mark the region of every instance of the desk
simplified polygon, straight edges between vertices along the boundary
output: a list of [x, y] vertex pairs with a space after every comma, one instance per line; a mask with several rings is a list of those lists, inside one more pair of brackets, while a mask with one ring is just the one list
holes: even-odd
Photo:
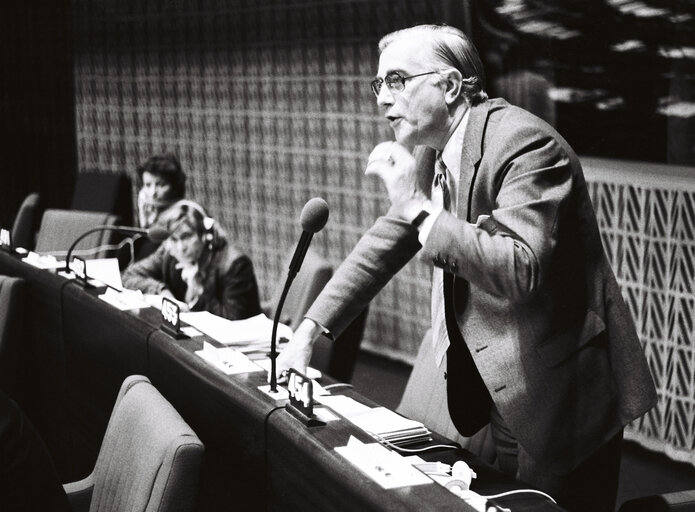
[[[25, 278], [34, 309], [24, 324], [32, 344], [33, 392], [27, 408], [40, 433], [51, 440], [47, 444], [65, 481], [81, 478], [91, 471], [120, 384], [128, 374], [145, 374], [198, 434], [206, 448], [197, 510], [208, 511], [234, 508], [235, 504], [257, 503], [257, 509], [308, 510], [406, 510], [471, 510], [464, 502], [437, 484], [384, 490], [341, 458], [332, 448], [345, 444], [351, 434], [367, 442], [368, 436], [344, 419], [321, 427], [307, 428], [257, 388], [265, 383], [265, 372], [225, 376], [193, 353], [202, 347], [203, 338], [176, 340], [159, 330], [159, 312], [150, 308], [134, 312], [119, 311], [96, 297], [96, 290], [83, 289], [79, 284], [22, 263], [7, 254], [0, 254], [0, 273]], [[480, 467], [472, 455], [462, 450], [444, 450], [428, 457], [456, 459], [462, 457], [483, 476], [481, 489], [522, 487], [519, 483]], [[533, 495], [512, 501], [516, 510], [562, 510]], [[365, 404], [370, 402], [351, 390], [348, 394]]]

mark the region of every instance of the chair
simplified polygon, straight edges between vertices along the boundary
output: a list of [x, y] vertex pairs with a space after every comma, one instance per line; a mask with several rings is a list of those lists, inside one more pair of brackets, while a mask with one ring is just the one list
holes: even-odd
[[465, 437], [460, 435], [453, 424], [448, 411], [446, 382], [443, 375], [444, 369], [438, 368], [435, 363], [434, 348], [432, 344], [431, 329], [426, 332], [421, 343], [413, 368], [402, 397], [396, 411], [407, 417], [421, 422], [434, 431], [455, 441], [485, 462], [493, 463], [496, 457], [494, 443], [488, 425], [471, 437]]
[[93, 472], [85, 479], [63, 485], [74, 511], [106, 512], [126, 510], [130, 512], [151, 511], [164, 512], [193, 510], [197, 492], [200, 467], [204, 451], [203, 445], [197, 436], [171, 405], [144, 376], [135, 375], [126, 378], [122, 385], [112, 412]]
[[[285, 301], [280, 321], [290, 326], [294, 330], [299, 326], [309, 308], [332, 276], [333, 268], [327, 260], [310, 248], [306, 254], [300, 270], [295, 277]], [[354, 320], [336, 340], [331, 341], [324, 337], [320, 337], [315, 344], [310, 365], [342, 382], [350, 382], [364, 331], [368, 308]], [[264, 304], [263, 309], [269, 317], [273, 318], [284, 284], [284, 278], [281, 286], [277, 289], [273, 304]], [[288, 268], [290, 263], [288, 259], [284, 268]]]
[[343, 383], [349, 383], [352, 377], [364, 332], [369, 308], [368, 307], [354, 319], [337, 339], [330, 340], [324, 336], [320, 336], [313, 346], [312, 355], [310, 366], [326, 374]]
[[40, 197], [38, 193], [34, 192], [27, 195], [21, 205], [15, 218], [11, 232], [12, 234], [12, 242], [15, 247], [21, 247], [28, 250], [33, 250], [35, 241], [36, 231], [37, 233], [40, 217]]
[[686, 490], [684, 491], [674, 492], [658, 495], [647, 496], [629, 500], [623, 503], [619, 508], [619, 512], [695, 512], [695, 490]]
[[74, 188], [70, 209], [75, 210], [104, 212], [116, 215], [127, 225], [132, 225], [133, 208], [132, 201], [132, 185], [131, 180], [125, 173], [89, 172], [80, 172], [77, 176]]
[[[109, 213], [102, 212], [80, 211], [57, 209], [48, 209], [44, 212], [37, 236], [35, 247], [35, 251], [39, 253], [48, 253], [58, 256], [65, 256], [68, 249], [74, 241], [89, 229], [104, 225], [118, 225], [119, 217]], [[117, 239], [117, 235], [111, 231], [104, 231], [90, 234], [77, 244], [74, 255], [80, 255], [79, 251], [89, 251], [110, 244]], [[108, 256], [108, 250], [96, 250], [94, 254], [82, 256], [97, 258]]]
[[[333, 269], [329, 262], [310, 248], [306, 254], [300, 270], [295, 277], [284, 303], [280, 321], [290, 326], [293, 330], [297, 328], [308, 309], [332, 276]], [[274, 318], [276, 308], [284, 287], [285, 282], [284, 275], [271, 303], [265, 303], [262, 308], [270, 318]], [[285, 269], [289, 268], [290, 260], [288, 258]]]
[[26, 381], [21, 373], [26, 366], [26, 362], [24, 358], [26, 347], [22, 345], [20, 335], [24, 318], [25, 294], [25, 284], [23, 279], [14, 277], [0, 276], [0, 387], [9, 395], [19, 400], [24, 391], [19, 384]]

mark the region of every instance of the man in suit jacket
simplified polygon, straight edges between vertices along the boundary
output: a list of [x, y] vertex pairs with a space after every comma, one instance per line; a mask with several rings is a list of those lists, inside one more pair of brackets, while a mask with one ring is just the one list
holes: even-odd
[[420, 26], [390, 34], [381, 40], [378, 78], [371, 84], [398, 143], [382, 143], [373, 150], [366, 169], [384, 180], [392, 206], [363, 237], [318, 298], [278, 361], [278, 369], [307, 367], [313, 341], [324, 330], [335, 336], [416, 253], [434, 264], [432, 315], [436, 359], [447, 382], [449, 411], [457, 430], [470, 436], [489, 421], [501, 469], [554, 495], [561, 505], [571, 510], [614, 510], [623, 427], [653, 406], [656, 397], [653, 382], [630, 316], [604, 252], [580, 163], [565, 140], [547, 123], [501, 99], [486, 99], [483, 70], [475, 49], [462, 32], [446, 26]]

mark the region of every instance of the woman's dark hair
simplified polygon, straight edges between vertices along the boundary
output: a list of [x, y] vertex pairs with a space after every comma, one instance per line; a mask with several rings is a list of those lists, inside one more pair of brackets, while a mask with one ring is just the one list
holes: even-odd
[[156, 155], [151, 157], [145, 162], [137, 168], [137, 186], [139, 190], [142, 186], [143, 180], [143, 173], [148, 172], [165, 180], [171, 187], [171, 195], [168, 199], [175, 201], [183, 198], [185, 194], [185, 187], [186, 177], [182, 170], [181, 165], [177, 157], [169, 152], [164, 154]]

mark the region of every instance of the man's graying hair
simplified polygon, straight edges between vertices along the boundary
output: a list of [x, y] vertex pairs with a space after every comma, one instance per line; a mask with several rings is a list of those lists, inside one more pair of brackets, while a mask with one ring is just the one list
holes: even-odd
[[488, 96], [484, 90], [485, 84], [485, 73], [479, 56], [475, 47], [468, 37], [459, 29], [446, 25], [419, 25], [389, 33], [380, 40], [378, 45], [380, 53], [393, 42], [404, 37], [411, 37], [430, 42], [435, 57], [445, 64], [458, 70], [463, 75], [462, 86], [462, 94], [471, 105], [475, 105], [486, 100]]

